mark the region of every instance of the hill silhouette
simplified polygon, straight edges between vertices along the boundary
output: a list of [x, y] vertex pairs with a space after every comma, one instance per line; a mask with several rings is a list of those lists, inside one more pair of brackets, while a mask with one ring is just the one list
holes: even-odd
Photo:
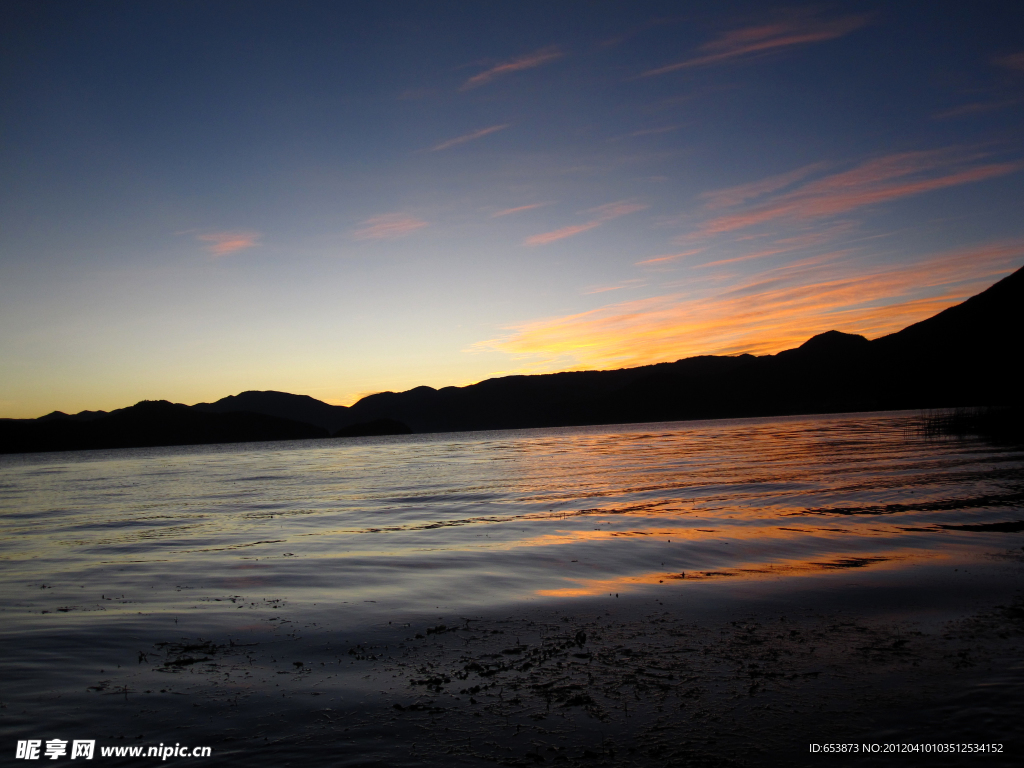
[[800, 346], [771, 355], [699, 356], [673, 362], [607, 371], [587, 371], [493, 378], [466, 387], [418, 387], [401, 393], [385, 392], [368, 396], [349, 407], [328, 405], [311, 397], [272, 391], [252, 391], [193, 406], [145, 402], [109, 414], [87, 410], [73, 416], [56, 412], [34, 420], [0, 420], [0, 452], [287, 439], [305, 437], [457, 431], [917, 408], [934, 408], [1018, 404], [1017, 360], [1024, 302], [1024, 268], [968, 300], [898, 332], [874, 340], [833, 330], [814, 336]]
[[372, 421], [354, 424], [338, 430], [333, 436], [337, 438], [373, 436], [381, 436], [411, 434], [413, 430], [405, 424], [390, 418], [381, 418]]
[[[872, 342], [875, 367], [887, 370], [891, 380], [887, 386], [886, 406], [897, 408], [944, 406], [1003, 405], [1019, 402], [1019, 387], [1017, 370], [1022, 326], [1022, 307], [1024, 303], [1024, 268], [1001, 280], [985, 291], [932, 317]], [[917, 401], [924, 401], [927, 405], [917, 406]]]
[[298, 395], [275, 391], [246, 391], [237, 395], [229, 396], [211, 403], [199, 403], [193, 406], [196, 410], [213, 413], [254, 412], [315, 425], [333, 433], [341, 427], [350, 424], [351, 420], [347, 418], [348, 407], [331, 405], [305, 395]]
[[312, 425], [257, 413], [211, 414], [196, 410], [186, 405], [160, 401], [143, 401], [135, 405], [94, 418], [80, 419], [51, 415], [35, 420], [0, 420], [0, 453], [95, 449], [263, 441], [326, 437], [327, 431]]
[[772, 355], [700, 356], [669, 363], [616, 370], [501, 377], [458, 389], [420, 387], [401, 393], [382, 393], [366, 397], [349, 408], [347, 417], [355, 422], [387, 417], [405, 422], [416, 432], [534, 427], [875, 410], [1009, 404], [1017, 400], [1015, 353], [1023, 329], [1020, 308], [1024, 303], [1024, 270], [1019, 270], [978, 295], [899, 332], [871, 341], [859, 335], [830, 331], [816, 335], [798, 347]]

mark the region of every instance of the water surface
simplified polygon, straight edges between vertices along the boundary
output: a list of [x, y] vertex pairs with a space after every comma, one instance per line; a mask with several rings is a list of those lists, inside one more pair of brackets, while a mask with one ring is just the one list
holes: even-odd
[[1023, 454], [973, 441], [921, 439], [913, 432], [913, 413], [658, 424], [21, 455], [0, 458], [0, 551], [4, 583], [6, 624], [39, 622], [39, 610], [189, 611], [196, 596], [177, 592], [184, 584], [208, 597], [241, 591], [299, 601], [380, 601], [397, 610], [439, 601], [461, 607], [507, 604], [543, 597], [619, 593], [670, 580], [709, 579], [856, 566], [895, 567], [907, 560], [977, 545], [987, 527], [1021, 521]]
[[[366, 707], [370, 690], [384, 684], [352, 673], [363, 652], [339, 658], [336, 650], [421, 622], [462, 622], [469, 616], [521, 615], [524, 610], [601, 611], [624, 605], [672, 606], [673, 616], [686, 621], [735, 610], [729, 600], [788, 601], [814, 593], [838, 609], [863, 604], [905, 616], [909, 606], [947, 618], [996, 590], [1004, 575], [969, 570], [1024, 543], [1024, 452], [975, 440], [925, 439], [918, 414], [901, 412], [80, 452], [0, 456], [0, 637], [9, 675], [2, 721], [8, 732], [31, 737], [42, 723], [93, 732], [114, 716], [165, 739], [169, 728], [188, 727], [212, 736], [225, 716], [181, 726], [174, 702], [138, 710], [131, 697], [183, 693], [251, 724], [266, 716], [287, 732], [287, 715], [253, 703], [262, 695], [270, 703], [293, 696], [331, 694], [335, 709], [345, 701]], [[103, 695], [123, 690], [120, 715]], [[310, 663], [319, 664], [325, 677], [309, 684]], [[219, 667], [219, 653], [246, 667]], [[843, 591], [853, 578], [870, 592]], [[305, 666], [288, 666], [301, 647]], [[239, 655], [243, 642], [261, 651]], [[392, 754], [382, 764], [404, 764]]]

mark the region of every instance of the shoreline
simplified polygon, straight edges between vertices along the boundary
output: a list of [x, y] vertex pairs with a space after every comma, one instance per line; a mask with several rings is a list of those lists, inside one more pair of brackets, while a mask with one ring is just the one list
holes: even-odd
[[[442, 609], [368, 624], [346, 624], [343, 612], [286, 606], [260, 624], [231, 622], [231, 614], [195, 615], [156, 633], [150, 616], [133, 623], [128, 615], [79, 639], [82, 648], [105, 638], [71, 665], [78, 674], [31, 680], [32, 657], [52, 653], [40, 631], [21, 636], [2, 718], [10, 738], [31, 738], [58, 725], [123, 744], [179, 741], [213, 746], [214, 756], [203, 764], [402, 766], [468, 765], [669, 766], [824, 765], [863, 757], [806, 754], [807, 743], [961, 740], [1005, 743], [1007, 754], [983, 756], [985, 765], [1015, 765], [1024, 742], [1017, 716], [1024, 701], [1024, 551], [1017, 546], [955, 563], [872, 572], [870, 565], [837, 574], [694, 584], [695, 589], [646, 589], [620, 597], [553, 600], [459, 617]], [[928, 765], [973, 765], [962, 756], [930, 755]], [[103, 675], [84, 668], [103, 663]]]

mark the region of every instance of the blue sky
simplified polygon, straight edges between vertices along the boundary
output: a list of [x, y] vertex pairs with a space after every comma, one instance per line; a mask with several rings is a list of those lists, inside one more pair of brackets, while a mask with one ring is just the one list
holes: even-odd
[[38, 416], [51, 410], [112, 409], [146, 398], [192, 403], [252, 389], [281, 389], [346, 404], [369, 392], [468, 383], [507, 373], [629, 366], [702, 354], [773, 353], [831, 328], [878, 337], [966, 298], [1024, 264], [1024, 11], [1018, 3], [850, 2], [773, 5], [762, 2], [41, 2], [4, 3], [0, 108], [0, 416]]

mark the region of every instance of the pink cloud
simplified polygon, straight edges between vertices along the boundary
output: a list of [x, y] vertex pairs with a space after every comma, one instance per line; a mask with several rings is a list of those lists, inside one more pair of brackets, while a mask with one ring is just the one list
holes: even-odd
[[847, 222], [829, 227], [822, 231], [810, 232], [792, 237], [776, 239], [771, 245], [765, 248], [733, 257], [709, 262], [699, 265], [700, 269], [747, 261], [806, 249], [811, 247], [824, 245], [835, 238], [838, 234], [849, 231], [851, 225]]
[[431, 151], [437, 151], [447, 149], [454, 146], [478, 139], [482, 137], [502, 130], [510, 126], [510, 124], [501, 124], [482, 129], [441, 143], [431, 148]]
[[614, 303], [586, 312], [540, 319], [511, 328], [508, 335], [474, 345], [536, 361], [515, 372], [633, 366], [673, 360], [700, 354], [766, 354], [797, 346], [816, 333], [832, 329], [878, 337], [915, 323], [971, 296], [1024, 263], [1024, 241], [1003, 241], [923, 257], [910, 264], [864, 267], [856, 260], [841, 258], [842, 254], [826, 254], [758, 274], [723, 291], [714, 288], [678, 293]]
[[583, 295], [590, 295], [631, 288], [635, 288], [643, 285], [644, 281], [641, 279], [624, 280], [617, 285], [597, 286], [590, 286], [582, 291]]
[[[794, 190], [767, 200], [743, 211], [718, 217], [704, 224], [697, 233], [704, 235], [724, 233], [780, 219], [810, 219], [828, 217], [867, 206], [935, 190], [1009, 174], [1024, 168], [1024, 162], [977, 164], [978, 156], [968, 156], [954, 149], [900, 153], [870, 160], [853, 169], [808, 182]], [[744, 198], [733, 189], [707, 195], [715, 202], [735, 203]], [[763, 183], [768, 190], [784, 177], [778, 176], [746, 187], [752, 189]]]
[[949, 119], [995, 111], [1018, 103], [1016, 99], [1008, 99], [1008, 100], [989, 102], [975, 102], [962, 105], [933, 114], [932, 118], [938, 120]]
[[373, 240], [394, 239], [406, 236], [420, 229], [429, 226], [428, 222], [400, 213], [393, 213], [373, 217], [363, 222], [361, 227], [352, 232], [352, 238], [359, 240]]
[[993, 60], [993, 63], [1013, 70], [1024, 71], [1024, 52], [1020, 52], [999, 57]]
[[564, 53], [555, 47], [549, 47], [521, 57], [495, 66], [468, 79], [459, 90], [464, 91], [481, 86], [502, 75], [540, 66], [563, 57]]
[[868, 16], [850, 16], [829, 20], [812, 19], [805, 16], [796, 16], [780, 22], [742, 28], [730, 31], [716, 39], [705, 44], [698, 49], [703, 55], [641, 73], [644, 78], [688, 68], [704, 66], [741, 58], [746, 58], [793, 46], [824, 41], [841, 37], [865, 25], [868, 20]]
[[222, 256], [258, 245], [261, 234], [257, 232], [247, 231], [223, 231], [196, 235], [197, 239], [207, 244], [207, 250], [215, 256]]
[[491, 214], [491, 218], [495, 218], [530, 210], [531, 210], [551, 204], [546, 202], [544, 203], [537, 203], [511, 208], [501, 210]]
[[588, 210], [585, 212], [594, 214], [596, 221], [603, 222], [646, 209], [648, 206], [641, 204], [630, 203], [624, 201], [602, 205]]
[[642, 266], [673, 261], [703, 252], [705, 248], [699, 248], [677, 253], [657, 256], [646, 260], [635, 263], [635, 266]]
[[576, 235], [597, 227], [603, 222], [597, 221], [592, 221], [584, 224], [564, 227], [557, 230], [528, 237], [524, 241], [524, 245], [531, 246], [543, 245]]
[[563, 227], [557, 230], [528, 237], [524, 241], [524, 245], [531, 246], [543, 245], [576, 235], [595, 228], [608, 221], [647, 208], [645, 205], [621, 201], [588, 209], [585, 213], [593, 214], [593, 219], [582, 224]]
[[763, 195], [789, 186], [803, 179], [812, 173], [822, 169], [825, 163], [814, 163], [795, 170], [773, 176], [754, 182], [745, 184], [730, 188], [702, 193], [700, 197], [708, 201], [705, 207], [712, 209], [734, 206]]

